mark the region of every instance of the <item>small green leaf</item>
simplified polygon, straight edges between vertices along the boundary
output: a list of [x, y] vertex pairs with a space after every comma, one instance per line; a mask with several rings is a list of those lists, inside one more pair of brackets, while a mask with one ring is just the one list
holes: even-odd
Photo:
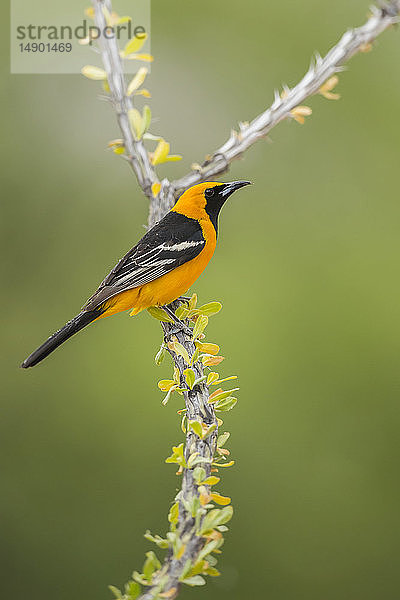
[[159, 547], [163, 549], [165, 549], [169, 547], [169, 545], [168, 540], [162, 538], [158, 535], [153, 536], [149, 530], [148, 529], [144, 535], [144, 538], [154, 543]]
[[147, 38], [147, 34], [143, 34], [143, 35], [139, 37], [135, 36], [129, 41], [127, 43], [124, 48], [124, 49], [121, 53], [122, 56], [125, 57], [129, 55], [137, 52], [141, 49], [145, 42]]
[[146, 310], [152, 317], [158, 320], [163, 322], [174, 323], [173, 319], [162, 309], [158, 307], [150, 307]]
[[200, 535], [201, 535], [213, 529], [218, 526], [226, 523], [232, 518], [233, 512], [233, 506], [227, 506], [222, 509], [213, 509], [208, 512], [205, 516], [202, 522], [200, 531]]
[[[198, 348], [196, 348], [196, 349], [192, 356], [191, 363], [192, 365], [196, 363], [197, 362], [199, 358], [200, 352]], [[204, 379], [202, 377], [202, 381], [206, 379], [206, 376], [204, 376]]]
[[197, 558], [197, 561], [200, 561], [206, 558], [206, 556], [212, 552], [219, 544], [219, 540], [212, 540], [206, 544], [200, 552]]
[[158, 352], [155, 357], [155, 364], [159, 367], [162, 363], [165, 357], [166, 349], [164, 345], [162, 344]]
[[211, 316], [218, 313], [222, 308], [222, 304], [219, 302], [211, 302], [199, 307], [198, 311], [199, 310], [200, 310], [202, 314], [207, 316]]
[[[193, 421], [189, 421], [189, 427], [201, 440], [203, 436], [203, 431], [202, 426], [200, 422], [195, 420]], [[189, 458], [188, 464], [190, 464], [190, 460]]]
[[168, 517], [168, 521], [172, 524], [176, 524], [178, 523], [179, 511], [179, 503], [175, 502], [172, 506], [169, 512]]
[[204, 331], [206, 328], [208, 324], [208, 317], [203, 315], [202, 315], [198, 317], [194, 326], [193, 331], [192, 338], [193, 336], [193, 341], [197, 339]]
[[188, 309], [181, 305], [181, 306], [178, 307], [175, 312], [176, 317], [181, 320], [185, 319], [189, 312]]
[[193, 471], [193, 477], [196, 484], [204, 483], [204, 481], [203, 481], [206, 475], [206, 472], [204, 468], [202, 467], [196, 467]]
[[203, 439], [206, 439], [212, 432], [216, 430], [217, 426], [215, 423], [211, 425], [210, 426], [207, 430], [203, 435]]
[[189, 302], [189, 310], [195, 309], [196, 307], [198, 298], [196, 293], [194, 293], [190, 299]]
[[81, 73], [86, 77], [93, 80], [104, 80], [107, 78], [107, 74], [105, 70], [102, 68], [97, 67], [92, 65], [86, 65], [81, 69]]
[[230, 380], [233, 380], [239, 378], [235, 375], [220, 379], [218, 379], [209, 384], [210, 385], [214, 385], [218, 384], [218, 385]]
[[219, 382], [219, 374], [215, 372], [210, 372], [207, 377], [207, 385], [213, 385], [218, 382]]
[[202, 483], [204, 485], [213, 485], [217, 484], [220, 480], [220, 478], [215, 476], [209, 476], [209, 477], [203, 480]]
[[170, 388], [170, 389], [167, 393], [162, 402], [162, 403], [164, 406], [168, 403], [173, 392], [178, 389], [176, 385], [175, 385]]
[[122, 598], [122, 592], [116, 587], [112, 585], [110, 585], [108, 586], [110, 590], [114, 596], [116, 598], [119, 600]]
[[146, 104], [143, 109], [143, 118], [142, 116], [143, 124], [143, 128], [142, 137], [145, 132], [149, 129], [151, 123], [152, 115], [150, 107]]
[[189, 368], [184, 370], [184, 373], [186, 381], [187, 384], [190, 389], [194, 389], [193, 388], [195, 384], [195, 374], [193, 370]]
[[237, 398], [233, 397], [234, 396], [229, 396], [229, 397], [219, 401], [215, 403], [215, 410], [218, 411], [225, 412], [229, 411], [233, 409], [237, 403]]
[[216, 403], [230, 396], [234, 392], [239, 390], [239, 388], [235, 388], [230, 390], [217, 393], [215, 392], [210, 396], [209, 400], [209, 404]]
[[190, 359], [188, 353], [186, 349], [182, 344], [177, 341], [173, 341], [168, 343], [168, 347], [178, 355], [182, 357], [186, 363], [186, 364], [190, 365]]
[[190, 586], [200, 586], [205, 585], [206, 582], [204, 578], [200, 575], [196, 575], [182, 580], [182, 583], [186, 584]]
[[130, 600], [134, 600], [139, 597], [141, 592], [141, 588], [140, 584], [134, 581], [130, 581], [126, 584], [125, 589], [125, 594], [129, 599]]
[[167, 457], [165, 460], [166, 463], [176, 463], [182, 466], [186, 467], [186, 461], [184, 457], [184, 447], [183, 443], [182, 443], [177, 446], [172, 448], [173, 452], [171, 456]]
[[143, 83], [148, 73], [148, 69], [145, 67], [141, 67], [131, 81], [128, 86], [127, 91], [127, 96], [129, 96], [133, 94], [133, 92], [137, 90]]
[[217, 447], [221, 447], [222, 448], [230, 437], [230, 433], [229, 432], [225, 432], [219, 436], [217, 442]]
[[149, 581], [151, 581], [151, 578], [154, 572], [160, 568], [161, 568], [161, 564], [157, 557], [153, 551], [146, 552], [146, 560], [143, 567], [143, 574], [145, 578]]

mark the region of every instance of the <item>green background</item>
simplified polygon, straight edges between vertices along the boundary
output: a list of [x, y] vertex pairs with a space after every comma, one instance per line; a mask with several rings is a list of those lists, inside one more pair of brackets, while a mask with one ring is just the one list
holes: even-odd
[[[183, 589], [182, 598], [268, 598], [272, 600], [357, 600], [394, 599], [399, 597], [399, 340], [400, 328], [399, 241], [400, 211], [398, 188], [400, 123], [399, 30], [382, 35], [372, 52], [355, 57], [340, 78], [338, 103], [317, 96], [310, 102], [314, 112], [304, 125], [285, 123], [233, 165], [225, 179], [251, 179], [255, 185], [235, 195], [223, 210], [219, 251], [195, 287], [201, 301], [222, 300], [225, 309], [210, 323], [208, 340], [219, 343], [226, 358], [220, 373], [240, 375], [240, 403], [224, 420], [236, 466], [224, 472], [219, 491], [234, 498], [235, 514], [220, 562], [222, 577], [210, 580], [206, 589]], [[109, 599], [108, 584], [122, 584], [152, 546], [141, 536], [146, 529], [164, 534], [169, 504], [179, 483], [173, 466], [163, 464], [172, 444], [182, 440], [176, 411], [183, 403], [175, 398], [164, 408], [155, 382], [171, 373], [169, 362], [157, 368], [152, 360], [161, 340], [159, 325], [145, 313], [132, 320], [125, 313], [86, 329], [33, 371], [18, 370], [19, 362], [54, 330], [72, 317], [118, 258], [143, 234], [148, 208], [126, 163], [105, 150], [108, 140], [119, 136], [111, 107], [97, 99], [100, 86], [79, 76], [8, 76], [8, 30], [4, 30], [1, 81], [3, 226], [1, 432], [2, 598], [37, 600]], [[298, 82], [315, 50], [324, 54], [349, 26], [364, 23], [369, 1], [322, 3], [316, 0], [187, 2], [152, 1], [152, 51], [156, 58], [148, 84], [153, 94], [154, 133], [162, 133], [185, 161], [160, 168], [161, 175], [178, 176], [224, 141], [235, 122], [251, 118], [271, 103], [274, 87]]]

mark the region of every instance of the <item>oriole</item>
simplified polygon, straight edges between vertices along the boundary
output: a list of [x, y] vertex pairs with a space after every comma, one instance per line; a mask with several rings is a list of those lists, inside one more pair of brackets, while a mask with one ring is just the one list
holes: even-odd
[[130, 309], [134, 315], [147, 308], [154, 306], [166, 306], [184, 294], [204, 270], [215, 251], [218, 233], [218, 217], [223, 204], [234, 191], [251, 183], [247, 181], [237, 181], [229, 183], [208, 182], [196, 185], [186, 190], [179, 198], [169, 213], [143, 236], [143, 237], [116, 265], [85, 304], [80, 313], [50, 337], [21, 364], [23, 368], [32, 367], [39, 363], [64, 342], [93, 321]]

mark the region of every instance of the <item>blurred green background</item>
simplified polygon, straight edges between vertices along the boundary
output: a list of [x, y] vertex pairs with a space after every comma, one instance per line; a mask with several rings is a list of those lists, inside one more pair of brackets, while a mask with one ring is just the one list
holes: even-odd
[[[399, 237], [400, 211], [398, 188], [400, 123], [399, 31], [389, 31], [379, 38], [373, 52], [355, 57], [340, 78], [338, 103], [315, 97], [311, 103], [314, 112], [303, 127], [294, 122], [281, 124], [272, 134], [272, 144], [260, 141], [224, 179], [251, 179], [255, 186], [233, 197], [222, 213], [219, 250], [195, 288], [202, 302], [219, 299], [225, 307], [209, 326], [208, 340], [219, 343], [226, 358], [221, 374], [240, 374], [240, 403], [225, 419], [236, 467], [225, 471], [219, 490], [233, 498], [235, 514], [220, 563], [222, 577], [210, 579], [206, 589], [183, 589], [181, 598], [223, 599], [249, 597], [277, 600], [398, 599], [400, 579], [398, 552], [400, 331]], [[110, 106], [96, 98], [100, 86], [79, 76], [9, 76], [7, 18], [3, 21], [1, 82], [3, 235], [2, 313], [1, 494], [3, 598], [36, 600], [109, 599], [108, 584], [121, 585], [141, 564], [150, 544], [141, 537], [146, 528], [161, 534], [166, 531], [166, 514], [178, 483], [173, 466], [163, 464], [172, 444], [182, 440], [176, 410], [182, 406], [178, 399], [163, 408], [156, 382], [172, 371], [168, 362], [157, 368], [152, 360], [161, 340], [159, 325], [145, 313], [132, 320], [125, 313], [89, 328], [32, 371], [18, 370], [19, 362], [52, 332], [75, 314], [112, 265], [144, 232], [148, 208], [126, 163], [104, 150], [107, 142], [119, 134]], [[314, 51], [325, 53], [347, 27], [365, 22], [367, 0], [274, 2], [229, 0], [195, 2], [152, 0], [152, 51], [156, 58], [149, 81], [156, 132], [164, 135], [185, 161], [160, 168], [160, 174], [177, 177], [223, 141], [236, 121], [250, 119], [272, 102], [273, 88], [293, 84], [302, 76]]]

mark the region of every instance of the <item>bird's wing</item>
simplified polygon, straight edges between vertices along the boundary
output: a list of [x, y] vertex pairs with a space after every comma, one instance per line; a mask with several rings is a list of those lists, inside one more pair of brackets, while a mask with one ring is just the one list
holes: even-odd
[[117, 264], [102, 282], [98, 289], [84, 305], [84, 310], [92, 310], [108, 299], [122, 292], [150, 282], [166, 274], [181, 265], [196, 257], [205, 246], [205, 241], [201, 227], [197, 220], [188, 218], [178, 213], [170, 212], [143, 237]]

